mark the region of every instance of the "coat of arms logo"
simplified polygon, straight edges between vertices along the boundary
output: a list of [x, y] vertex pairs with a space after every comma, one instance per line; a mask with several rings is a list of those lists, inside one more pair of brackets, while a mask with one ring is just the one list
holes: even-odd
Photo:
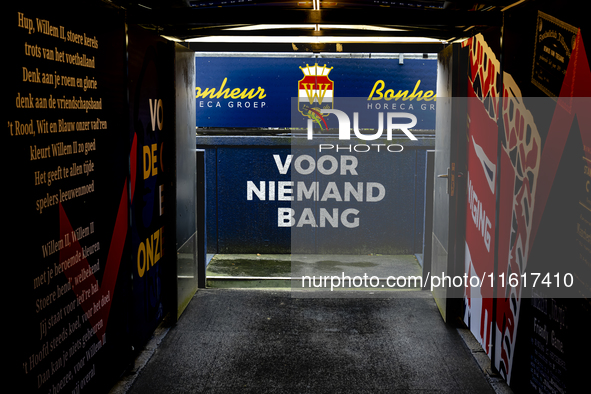
[[333, 109], [334, 86], [334, 82], [327, 77], [333, 67], [319, 66], [317, 63], [313, 66], [300, 67], [304, 76], [298, 83], [298, 110], [303, 115], [313, 120], [323, 129], [328, 128], [321, 112], [322, 109]]

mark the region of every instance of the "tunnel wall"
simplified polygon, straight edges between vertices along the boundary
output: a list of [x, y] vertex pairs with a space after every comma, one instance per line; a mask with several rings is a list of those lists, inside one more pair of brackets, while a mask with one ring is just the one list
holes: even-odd
[[[491, 30], [464, 41], [463, 46], [469, 52], [468, 97], [472, 97], [468, 110], [468, 203], [466, 207], [465, 275], [493, 275], [497, 277], [493, 284], [465, 289], [463, 320], [478, 340], [500, 374], [516, 392], [578, 392], [586, 383], [584, 366], [579, 357], [591, 350], [591, 342], [586, 331], [591, 317], [589, 298], [590, 278], [589, 263], [589, 208], [587, 163], [591, 124], [587, 115], [591, 90], [591, 75], [587, 56], [590, 39], [585, 20], [576, 11], [557, 2], [516, 7], [505, 11], [503, 30]], [[567, 277], [575, 278], [576, 292], [568, 293], [563, 280]], [[510, 286], [506, 280], [511, 276], [520, 278]], [[490, 227], [480, 219], [491, 218]], [[543, 282], [534, 282], [537, 274]]]
[[[183, 61], [172, 43], [140, 27], [127, 24], [125, 11], [98, 1], [39, 5], [9, 4], [2, 13], [3, 28], [10, 37], [3, 52], [8, 56], [4, 89], [6, 107], [2, 115], [7, 128], [2, 137], [4, 168], [12, 168], [6, 182], [17, 193], [8, 197], [7, 221], [11, 227], [6, 243], [21, 256], [10, 265], [9, 274], [15, 290], [8, 310], [16, 328], [10, 359], [10, 370], [15, 372], [19, 392], [106, 392], [132, 364], [136, 355], [167, 315], [177, 318], [176, 246], [195, 237], [194, 190], [177, 197], [177, 185], [195, 185], [195, 153], [192, 143], [186, 150], [175, 150], [175, 141], [195, 140], [193, 82], [180, 93], [175, 87], [175, 66], [186, 60], [190, 78], [195, 75], [193, 54]], [[175, 106], [191, 109], [189, 122], [177, 126]]]

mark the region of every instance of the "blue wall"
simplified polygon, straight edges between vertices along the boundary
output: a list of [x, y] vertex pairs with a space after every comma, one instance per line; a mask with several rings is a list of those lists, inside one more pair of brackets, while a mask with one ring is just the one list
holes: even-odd
[[[299, 204], [287, 201], [247, 199], [247, 182], [251, 181], [257, 185], [262, 181], [292, 181], [291, 171], [280, 175], [272, 155], [278, 154], [283, 162], [288, 154], [306, 153], [316, 158], [326, 153], [318, 153], [318, 144], [323, 142], [320, 136], [309, 142], [304, 139], [297, 139], [297, 153], [291, 137], [275, 136], [197, 136], [197, 148], [206, 150], [207, 228], [208, 253], [291, 253], [292, 227], [278, 227], [278, 207], [288, 207]], [[388, 222], [382, 232], [379, 226], [368, 232], [366, 225], [356, 229], [323, 229], [323, 235], [319, 236], [316, 229], [310, 229], [311, 253], [350, 253], [410, 254], [422, 252], [424, 204], [426, 150], [433, 149], [434, 138], [423, 138], [416, 141], [405, 140], [395, 141], [372, 141], [372, 143], [399, 143], [404, 146], [404, 151], [399, 153], [386, 153], [391, 171], [380, 168], [375, 160], [363, 169], [363, 175], [371, 174], [364, 179], [382, 182], [388, 191], [388, 199], [384, 201], [388, 211], [395, 219]], [[346, 251], [342, 244], [348, 244], [347, 237], [354, 239], [364, 238], [364, 245]]]
[[[339, 108], [339, 101], [343, 98], [362, 98], [365, 104], [360, 107], [372, 106], [372, 112], [387, 105], [388, 110], [400, 110], [413, 113], [418, 118], [417, 129], [430, 130], [435, 129], [435, 105], [434, 94], [436, 89], [437, 67], [435, 59], [405, 59], [402, 65], [398, 59], [338, 58], [317, 58], [196, 57], [196, 114], [198, 127], [293, 127], [291, 98], [298, 98], [299, 81], [305, 77], [301, 68], [315, 65], [330, 68], [328, 78], [333, 82], [334, 108]], [[243, 92], [252, 92], [252, 97], [231, 98], [231, 92], [236, 90]], [[404, 98], [400, 97], [394, 98], [388, 95], [405, 94]]]

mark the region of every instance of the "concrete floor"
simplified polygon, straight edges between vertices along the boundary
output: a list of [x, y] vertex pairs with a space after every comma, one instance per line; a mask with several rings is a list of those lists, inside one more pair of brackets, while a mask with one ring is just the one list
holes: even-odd
[[156, 333], [162, 342], [149, 345], [149, 360], [133, 375], [128, 376], [112, 392], [143, 393], [493, 393], [499, 385], [479, 367], [473, 354], [456, 328], [444, 323], [429, 291], [414, 291], [413, 297], [375, 298], [293, 298], [291, 291], [254, 289], [208, 289], [198, 291], [178, 322], [163, 334]]

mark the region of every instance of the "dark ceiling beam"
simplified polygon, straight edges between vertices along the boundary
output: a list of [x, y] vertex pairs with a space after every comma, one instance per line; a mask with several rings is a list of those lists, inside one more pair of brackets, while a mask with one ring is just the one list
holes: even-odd
[[336, 44], [279, 44], [243, 43], [239, 44], [231, 43], [203, 43], [189, 42], [184, 44], [190, 49], [197, 52], [282, 52], [289, 53], [322, 52], [367, 53], [437, 53], [444, 49], [446, 45], [440, 44], [417, 44], [367, 43], [346, 43], [342, 44], [339, 51]]
[[422, 10], [398, 8], [382, 8], [368, 7], [333, 9], [325, 9], [318, 11], [306, 9], [288, 9], [262, 5], [244, 7], [177, 9], [160, 10], [128, 9], [128, 22], [136, 24], [149, 24], [159, 26], [197, 24], [203, 26], [210, 26], [234, 24], [263, 24], [267, 23], [280, 24], [337, 24], [388, 25], [398, 24], [411, 25], [416, 27], [427, 26], [439, 26], [443, 27], [480, 25], [489, 26], [502, 26], [502, 13], [493, 11], [489, 12], [449, 11], [444, 9], [440, 10]]

